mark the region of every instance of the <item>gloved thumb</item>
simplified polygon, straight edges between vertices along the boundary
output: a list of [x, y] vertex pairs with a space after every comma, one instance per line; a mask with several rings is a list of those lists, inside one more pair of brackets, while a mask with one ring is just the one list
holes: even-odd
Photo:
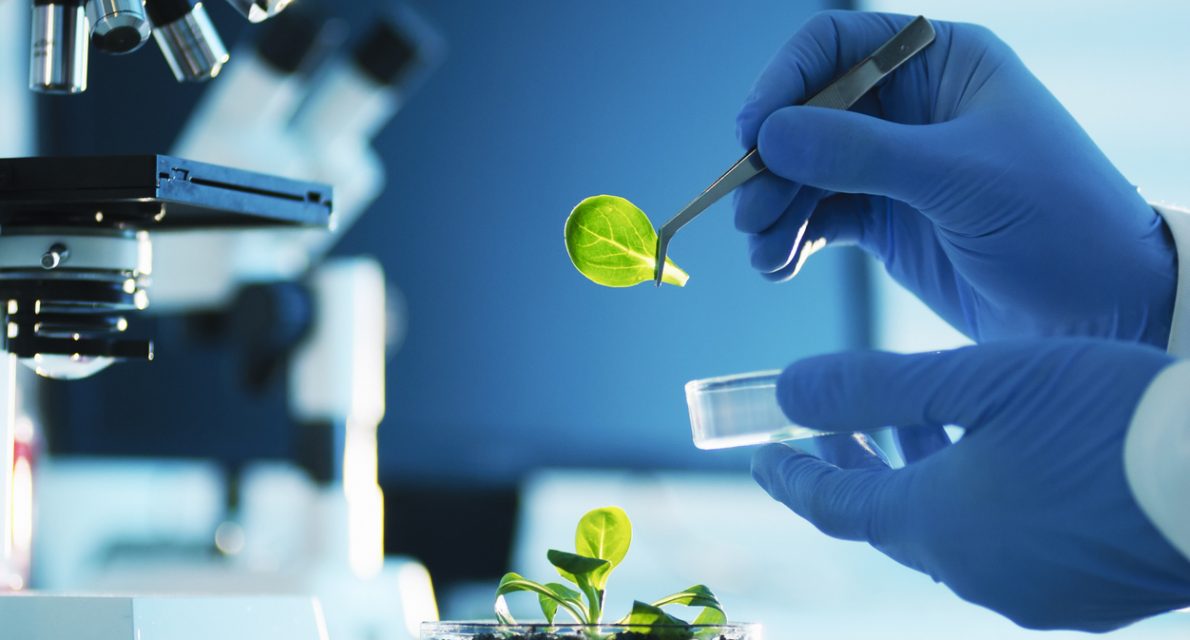
[[1019, 378], [1018, 371], [1042, 356], [1035, 347], [1008, 342], [949, 351], [906, 355], [880, 352], [859, 352], [824, 355], [795, 362], [782, 373], [777, 382], [777, 399], [784, 412], [795, 424], [820, 430], [845, 432], [864, 431], [887, 426], [912, 426], [939, 427], [952, 424], [972, 429], [979, 428], [1016, 404], [1003, 402], [1006, 393], [1021, 393], [1007, 382]]
[[905, 125], [854, 112], [816, 107], [797, 106], [778, 109], [762, 123], [758, 140], [759, 153], [767, 167], [774, 173], [788, 180], [836, 192], [870, 194], [890, 197], [914, 205], [921, 200], [927, 187], [937, 182], [940, 171], [948, 166], [946, 145], [940, 143], [940, 125]]
[[897, 499], [895, 492], [890, 491], [894, 472], [887, 468], [868, 467], [846, 470], [784, 445], [764, 446], [753, 455], [752, 477], [773, 498], [807, 520], [825, 534], [842, 539], [878, 542], [885, 524], [878, 521], [878, 514], [899, 513], [897, 509], [881, 508], [883, 502]]

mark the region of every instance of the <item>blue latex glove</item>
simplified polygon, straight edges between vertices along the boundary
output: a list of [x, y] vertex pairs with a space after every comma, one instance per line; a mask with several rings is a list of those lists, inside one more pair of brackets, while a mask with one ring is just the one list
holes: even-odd
[[1010, 341], [932, 354], [851, 353], [812, 358], [791, 365], [778, 380], [778, 398], [786, 414], [800, 425], [843, 433], [889, 425], [915, 425], [925, 434], [936, 434], [945, 423], [966, 427], [965, 436], [953, 445], [905, 450], [908, 466], [894, 470], [855, 446], [843, 468], [783, 445], [769, 445], [756, 452], [752, 474], [768, 493], [830, 536], [867, 542], [902, 564], [930, 575], [965, 599], [1000, 612], [1024, 627], [1104, 631], [1190, 604], [1190, 563], [1157, 531], [1136, 504], [1124, 475], [1122, 447], [1126, 431], [1142, 393], [1156, 374], [1173, 361], [1168, 355], [1148, 347], [1085, 339]]
[[1177, 278], [1173, 241], [1162, 220], [1113, 166], [1066, 111], [1002, 41], [976, 25], [935, 22], [936, 40], [847, 112], [798, 106], [879, 46], [910, 20], [907, 16], [829, 11], [810, 20], [781, 50], [760, 77], [738, 117], [738, 137], [745, 148], [757, 146], [770, 171], [736, 191], [736, 226], [751, 236], [751, 264], [774, 280], [792, 278], [814, 241], [856, 243], [883, 262], [888, 272], [960, 331], [973, 339], [1070, 335], [1106, 337], [1166, 346]]

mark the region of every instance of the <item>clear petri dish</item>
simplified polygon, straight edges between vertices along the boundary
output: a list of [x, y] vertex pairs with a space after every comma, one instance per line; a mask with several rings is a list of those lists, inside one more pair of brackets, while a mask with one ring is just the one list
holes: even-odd
[[560, 623], [552, 624], [541, 623], [508, 625], [489, 622], [422, 622], [420, 629], [421, 640], [661, 640], [668, 638], [686, 638], [722, 640], [762, 640], [761, 625], [749, 623], [734, 623], [719, 625], [637, 625], [607, 624], [593, 625]]
[[777, 402], [776, 382], [781, 370], [769, 370], [690, 381], [685, 386], [694, 443], [699, 449], [720, 449], [802, 439], [822, 435], [822, 432], [794, 424], [785, 415]]

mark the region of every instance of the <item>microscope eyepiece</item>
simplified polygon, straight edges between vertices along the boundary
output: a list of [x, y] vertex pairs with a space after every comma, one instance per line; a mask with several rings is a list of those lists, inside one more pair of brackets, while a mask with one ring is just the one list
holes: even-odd
[[354, 62], [361, 71], [379, 85], [390, 86], [400, 85], [410, 73], [423, 63], [422, 57], [425, 53], [419, 49], [419, 43], [407, 27], [390, 20], [381, 20], [374, 25], [358, 44], [353, 53]]
[[253, 23], [264, 21], [282, 12], [294, 0], [228, 0], [229, 3], [246, 18]]
[[261, 26], [255, 44], [255, 54], [272, 69], [284, 75], [309, 72], [327, 57], [331, 51], [342, 43], [346, 35], [346, 27], [342, 20], [332, 18], [315, 4], [306, 3], [299, 5]]
[[147, 0], [146, 8], [153, 27], [153, 34], [177, 81], [203, 81], [216, 77], [229, 58], [228, 52], [201, 2], [196, 3], [191, 0]]
[[90, 0], [87, 4], [87, 14], [92, 26], [91, 42], [98, 50], [113, 54], [127, 54], [139, 48], [150, 38], [151, 26], [145, 11], [144, 0]]
[[85, 91], [87, 86], [89, 22], [84, 7], [84, 0], [33, 0], [32, 15], [30, 66], [30, 89], [43, 93], [76, 94]]

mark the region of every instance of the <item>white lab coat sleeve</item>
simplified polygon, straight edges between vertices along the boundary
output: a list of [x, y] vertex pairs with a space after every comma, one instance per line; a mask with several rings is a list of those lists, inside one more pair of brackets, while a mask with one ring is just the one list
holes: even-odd
[[[1141, 509], [1172, 544], [1190, 560], [1190, 360], [1180, 360], [1157, 375], [1144, 393], [1131, 422], [1124, 444], [1124, 465], [1128, 483]], [[1179, 358], [1190, 358], [1190, 210], [1166, 206], [1154, 206], [1169, 226], [1178, 254], [1178, 281], [1168, 351]]]
[[1173, 237], [1178, 257], [1178, 272], [1175, 302], [1167, 351], [1178, 358], [1190, 358], [1190, 209], [1164, 205], [1155, 205], [1154, 209], [1162, 216]]

